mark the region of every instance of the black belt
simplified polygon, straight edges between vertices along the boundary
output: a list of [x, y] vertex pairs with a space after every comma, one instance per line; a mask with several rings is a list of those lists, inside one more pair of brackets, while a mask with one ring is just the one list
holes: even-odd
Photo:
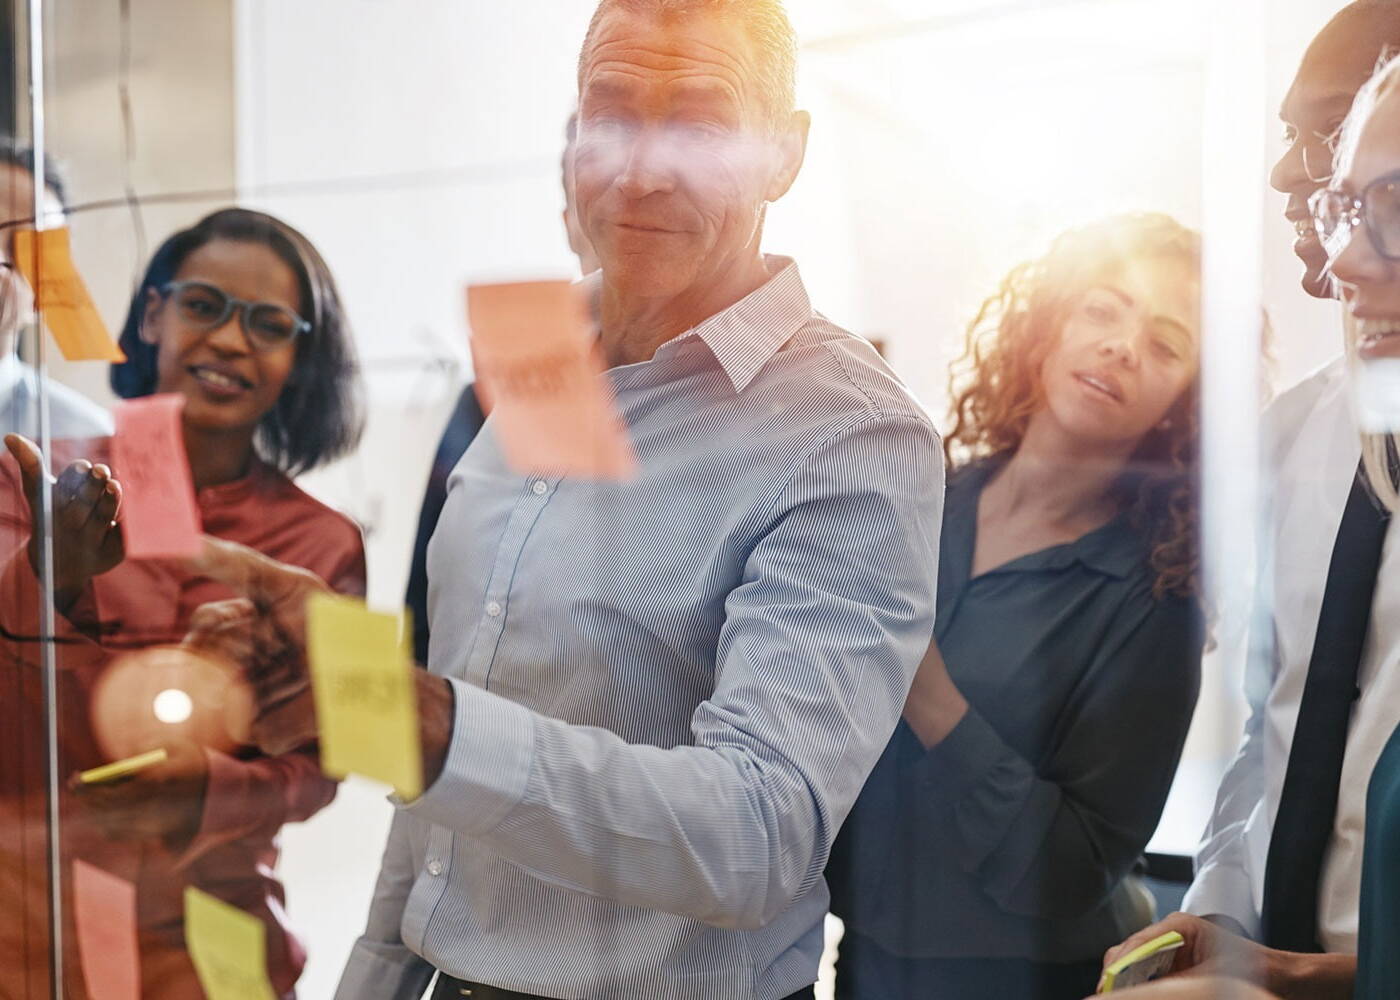
[[[458, 980], [442, 972], [438, 972], [435, 986], [430, 1000], [549, 1000], [532, 994], [526, 994], [485, 985]], [[814, 987], [810, 986], [790, 996], [787, 1000], [814, 1000]]]

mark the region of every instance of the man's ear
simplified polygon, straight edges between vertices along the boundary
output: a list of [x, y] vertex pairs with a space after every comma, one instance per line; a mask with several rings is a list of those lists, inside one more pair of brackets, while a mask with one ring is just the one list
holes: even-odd
[[153, 323], [156, 313], [164, 302], [163, 298], [156, 289], [148, 287], [145, 291], [145, 304], [139, 329], [139, 338], [143, 342], [154, 346], [158, 344], [158, 338], [153, 331]]
[[791, 117], [786, 128], [776, 136], [774, 147], [777, 162], [765, 195], [767, 201], [774, 202], [783, 197], [793, 185], [804, 163], [811, 122], [810, 114], [805, 111], [795, 111]]

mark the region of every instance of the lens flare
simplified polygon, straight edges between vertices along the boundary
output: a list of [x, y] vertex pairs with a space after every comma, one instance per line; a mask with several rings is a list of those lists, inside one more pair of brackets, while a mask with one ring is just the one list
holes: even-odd
[[121, 759], [176, 740], [228, 753], [247, 743], [253, 712], [253, 700], [236, 667], [179, 646], [148, 648], [119, 658], [108, 668], [94, 689], [90, 710], [94, 735], [108, 759]]
[[186, 722], [193, 713], [193, 703], [189, 695], [180, 690], [172, 688], [160, 692], [153, 700], [153, 713], [158, 720], [164, 723], [174, 725]]

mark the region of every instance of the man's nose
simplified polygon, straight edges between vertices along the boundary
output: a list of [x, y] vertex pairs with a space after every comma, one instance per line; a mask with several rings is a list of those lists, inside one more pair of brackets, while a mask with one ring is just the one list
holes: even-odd
[[663, 132], [657, 130], [643, 130], [634, 138], [627, 151], [627, 157], [618, 180], [619, 189], [629, 199], [637, 200], [656, 193], [669, 193], [675, 189], [676, 158], [674, 149]]
[[1288, 195], [1300, 190], [1318, 187], [1317, 183], [1309, 178], [1303, 152], [1302, 142], [1294, 142], [1276, 163], [1270, 174], [1269, 181], [1272, 188], [1277, 192]]

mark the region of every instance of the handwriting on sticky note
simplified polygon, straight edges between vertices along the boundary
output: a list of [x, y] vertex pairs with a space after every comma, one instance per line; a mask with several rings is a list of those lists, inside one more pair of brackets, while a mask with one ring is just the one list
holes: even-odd
[[120, 402], [114, 410], [115, 432], [112, 450], [113, 473], [123, 487], [120, 521], [123, 531], [127, 558], [180, 558], [196, 556], [201, 550], [201, 521], [196, 505], [193, 484], [184, 444], [181, 417], [184, 401], [180, 395], [167, 394]]
[[422, 791], [421, 748], [406, 615], [372, 612], [361, 601], [317, 593], [308, 600], [308, 650], [319, 731], [322, 768], [330, 776], [343, 777], [353, 773], [388, 783], [403, 798], [416, 798]]
[[140, 970], [137, 931], [136, 888], [129, 882], [78, 859], [72, 865], [75, 918], [80, 963], [90, 1000], [140, 1000]]
[[184, 891], [186, 945], [207, 1000], [276, 1000], [267, 976], [265, 927], [259, 920], [211, 895], [191, 886]]
[[479, 385], [490, 404], [494, 429], [505, 457], [512, 467], [525, 474], [568, 475], [591, 479], [625, 479], [635, 471], [635, 457], [591, 337], [585, 300], [580, 289], [564, 280], [475, 286], [468, 289], [468, 309], [472, 335], [471, 348]]
[[90, 360], [122, 362], [125, 356], [109, 333], [72, 259], [69, 232], [65, 226], [43, 230], [17, 230], [14, 235], [16, 264], [34, 292], [36, 305], [65, 358], [71, 361]]

